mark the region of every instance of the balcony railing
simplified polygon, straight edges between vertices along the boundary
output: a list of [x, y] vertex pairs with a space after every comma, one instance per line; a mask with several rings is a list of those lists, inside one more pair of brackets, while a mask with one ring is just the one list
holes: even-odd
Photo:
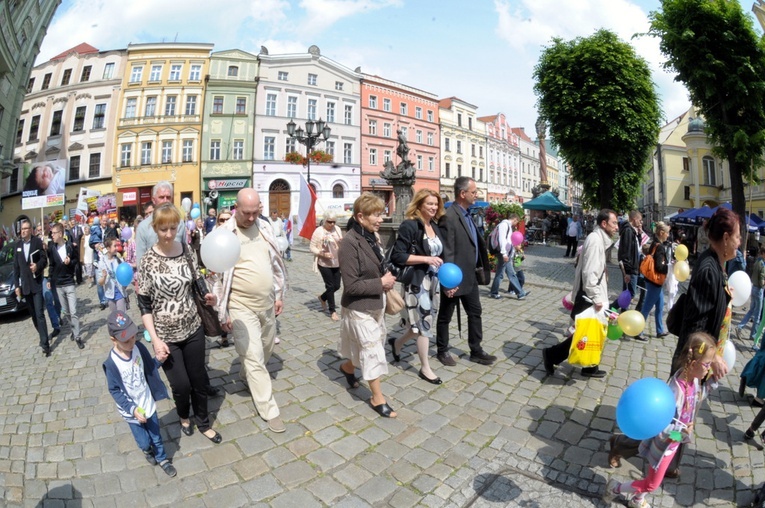
[[178, 115], [171, 115], [167, 116], [163, 115], [125, 118], [121, 118], [119, 122], [119, 127], [128, 127], [139, 126], [158, 125], [184, 123], [182, 124], [195, 123], [201, 123], [201, 114], [191, 115], [180, 114]]

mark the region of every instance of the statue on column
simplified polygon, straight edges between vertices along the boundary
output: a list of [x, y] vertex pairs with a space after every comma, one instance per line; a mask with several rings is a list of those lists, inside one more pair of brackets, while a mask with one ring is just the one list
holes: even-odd
[[412, 185], [416, 182], [416, 171], [414, 166], [408, 159], [409, 147], [406, 139], [401, 130], [397, 130], [398, 138], [398, 145], [396, 149], [396, 154], [402, 159], [399, 164], [394, 166], [393, 162], [389, 160], [385, 162], [384, 169], [379, 175], [386, 180], [388, 184], [392, 186], [395, 199], [395, 211], [393, 215], [394, 221], [399, 222], [404, 221], [404, 212], [413, 195]]

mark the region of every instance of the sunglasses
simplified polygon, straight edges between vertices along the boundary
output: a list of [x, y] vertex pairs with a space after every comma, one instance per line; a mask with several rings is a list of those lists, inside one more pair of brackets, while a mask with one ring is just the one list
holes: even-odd
[[231, 217], [222, 217], [218, 219], [218, 223], [223, 223], [227, 221]]
[[334, 220], [326, 220], [325, 222], [329, 224], [334, 224], [337, 222]]

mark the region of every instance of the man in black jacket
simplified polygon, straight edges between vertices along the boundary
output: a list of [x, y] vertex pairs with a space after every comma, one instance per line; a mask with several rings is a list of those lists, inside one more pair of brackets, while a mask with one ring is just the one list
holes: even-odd
[[477, 189], [474, 179], [467, 177], [458, 177], [455, 182], [455, 201], [438, 223], [444, 239], [443, 258], [445, 262], [457, 264], [462, 272], [462, 280], [458, 287], [451, 289], [441, 288], [441, 301], [437, 321], [437, 359], [445, 366], [455, 366], [456, 362], [449, 353], [449, 325], [456, 307], [461, 301], [466, 313], [468, 324], [468, 340], [471, 361], [490, 366], [496, 361], [496, 357], [485, 352], [481, 347], [482, 335], [482, 309], [479, 294], [479, 284], [488, 285], [490, 278], [488, 255], [485, 244], [470, 216], [468, 209], [476, 201]]
[[77, 300], [75, 292], [75, 260], [77, 255], [72, 244], [64, 239], [64, 229], [62, 224], [57, 223], [51, 227], [52, 241], [48, 246], [49, 270], [49, 277], [52, 281], [62, 305], [61, 322], [67, 317], [71, 328], [71, 339], [75, 341], [79, 349], [84, 349], [84, 344], [81, 339], [79, 318], [77, 311]]
[[[629, 212], [628, 221], [620, 223], [620, 236], [618, 252], [618, 261], [622, 271], [623, 277], [623, 290], [629, 290], [633, 298], [636, 294], [638, 290], [638, 280], [640, 273], [641, 247], [640, 243], [642, 227], [642, 215], [638, 210], [633, 210]], [[619, 305], [615, 300], [611, 306], [618, 309]], [[640, 305], [636, 308], [640, 312]], [[642, 303], [642, 297], [638, 300]]]
[[43, 272], [47, 264], [47, 259], [43, 242], [40, 238], [34, 235], [31, 223], [27, 220], [22, 220], [20, 224], [20, 232], [21, 241], [16, 245], [14, 257], [14, 280], [16, 284], [15, 292], [18, 298], [24, 297], [29, 307], [33, 323], [39, 334], [39, 343], [45, 356], [50, 356], [50, 346], [44, 310], [45, 306], [43, 295]]

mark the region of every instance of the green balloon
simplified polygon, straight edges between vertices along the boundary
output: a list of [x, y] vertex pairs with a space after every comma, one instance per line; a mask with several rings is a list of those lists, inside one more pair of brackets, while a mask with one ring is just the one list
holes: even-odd
[[623, 334], [622, 330], [617, 323], [613, 325], [608, 325], [607, 333], [607, 337], [611, 340], [617, 340], [621, 338]]

